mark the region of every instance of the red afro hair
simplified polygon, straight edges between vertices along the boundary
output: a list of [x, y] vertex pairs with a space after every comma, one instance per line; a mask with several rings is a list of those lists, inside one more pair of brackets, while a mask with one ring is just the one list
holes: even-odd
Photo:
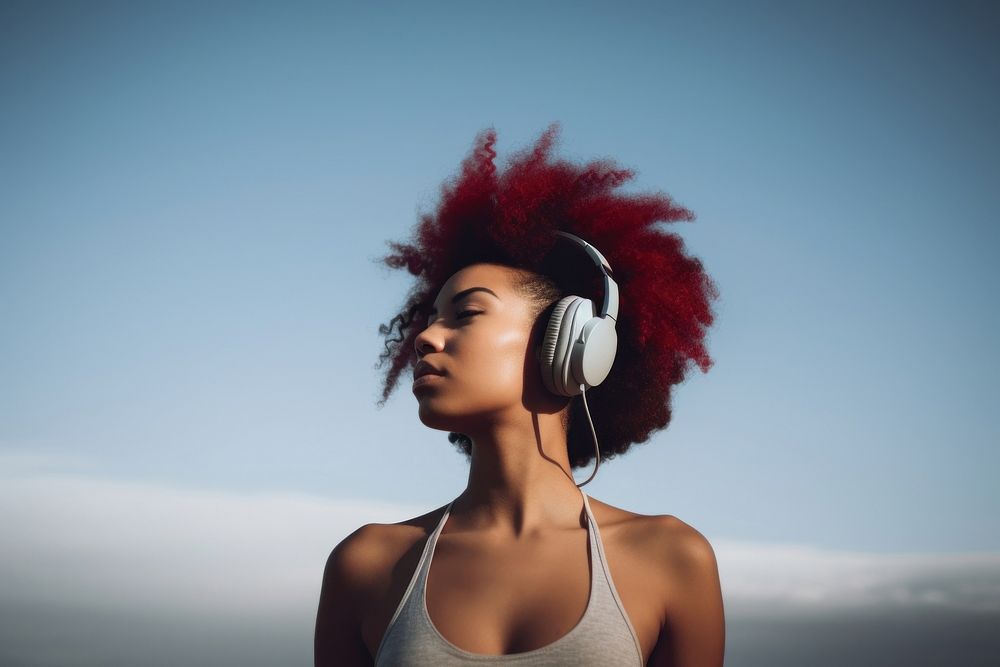
[[[710, 302], [720, 294], [699, 260], [686, 254], [682, 238], [658, 228], [656, 224], [694, 220], [694, 214], [663, 193], [629, 194], [616, 191], [635, 174], [607, 159], [578, 164], [550, 158], [559, 127], [552, 123], [531, 148], [513, 154], [501, 172], [494, 165], [496, 134], [493, 128], [480, 132], [458, 175], [444, 182], [436, 212], [422, 215], [409, 243], [387, 242], [392, 252], [377, 260], [394, 269], [404, 268], [417, 279], [398, 314], [378, 328], [386, 343], [376, 368], [389, 364], [384, 376], [381, 407], [392, 393], [402, 372], [416, 363], [415, 339], [421, 328], [412, 326], [417, 315], [425, 315], [443, 284], [458, 270], [483, 261], [531, 271], [547, 279], [555, 279], [545, 260], [555, 246], [557, 229], [575, 234], [597, 247], [608, 260], [620, 289], [621, 304], [617, 326], [619, 344], [614, 364], [605, 381], [587, 393], [603, 460], [613, 458], [670, 424], [672, 387], [682, 382], [692, 361], [705, 373], [712, 365], [704, 340], [714, 318]], [[579, 402], [571, 405], [568, 435], [569, 460], [573, 468], [587, 465], [594, 457], [593, 440]], [[600, 276], [591, 263], [586, 283], [564, 286], [562, 293], [587, 296], [599, 304]], [[464, 435], [452, 433], [449, 438], [469, 457], [472, 444]]]

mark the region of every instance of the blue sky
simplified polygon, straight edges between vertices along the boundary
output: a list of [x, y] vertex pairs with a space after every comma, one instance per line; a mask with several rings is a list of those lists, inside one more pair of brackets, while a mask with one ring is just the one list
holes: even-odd
[[[377, 409], [379, 324], [390, 319], [409, 283], [375, 264], [387, 241], [403, 239], [486, 126], [497, 128], [500, 159], [534, 140], [553, 121], [561, 122], [560, 156], [582, 160], [607, 156], [638, 172], [631, 189], [666, 191], [698, 216], [674, 227], [721, 288], [709, 344], [716, 365], [677, 388], [671, 427], [602, 469], [586, 491], [607, 502], [648, 514], [674, 514], [701, 530], [717, 546], [734, 608], [800, 586], [789, 579], [762, 593], [739, 577], [795, 548], [816, 555], [805, 581], [832, 601], [825, 558], [864, 553], [872, 573], [888, 558], [923, 558], [913, 582], [965, 557], [992, 559], [1000, 552], [996, 349], [1000, 180], [1000, 13], [988, 3], [503, 3], [4, 3], [0, 10], [0, 231], [0, 468], [21, 508], [3, 515], [36, 548], [2, 563], [18, 573], [74, 519], [50, 496], [160, 505], [168, 497], [202, 498], [199, 514], [252, 512], [262, 498], [295, 514], [297, 497], [318, 515], [341, 517], [302, 546], [300, 610], [311, 605], [324, 552], [364, 520], [396, 521], [446, 503], [465, 487], [466, 464], [441, 433], [422, 427], [405, 383], [383, 409]], [[1000, 566], [975, 579], [989, 610], [1000, 611]], [[80, 500], [111, 535], [128, 540], [100, 503]], [[28, 586], [21, 598], [0, 600], [0, 613], [16, 615], [37, 602]], [[109, 539], [96, 563], [125, 548]]]

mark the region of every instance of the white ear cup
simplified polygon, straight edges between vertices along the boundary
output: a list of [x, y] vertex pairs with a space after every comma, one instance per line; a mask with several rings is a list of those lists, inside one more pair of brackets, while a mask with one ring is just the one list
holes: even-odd
[[548, 323], [542, 345], [540, 359], [543, 382], [549, 391], [562, 396], [575, 396], [581, 394], [580, 385], [590, 388], [599, 384], [607, 377], [614, 359], [617, 343], [614, 321], [596, 317], [593, 302], [586, 298], [570, 295], [560, 300], [555, 307]]
[[589, 388], [600, 384], [608, 375], [615, 359], [617, 347], [617, 335], [614, 321], [603, 318], [594, 317], [586, 322], [580, 336], [576, 340], [571, 358], [573, 376], [578, 379], [577, 385], [583, 383]]
[[570, 325], [573, 315], [577, 308], [574, 304], [579, 298], [571, 295], [563, 298], [556, 305], [549, 319], [544, 336], [541, 352], [541, 371], [543, 382], [548, 390], [558, 395], [565, 395], [563, 391], [564, 384], [563, 379], [566, 358], [570, 347]]
[[574, 353], [577, 349], [576, 345], [582, 335], [585, 324], [593, 318], [594, 314], [592, 302], [588, 299], [575, 297], [568, 307], [561, 323], [559, 334], [559, 343], [556, 348], [559, 354], [553, 361], [559, 388], [564, 395], [576, 395], [580, 393], [579, 387], [580, 379], [573, 374], [572, 369], [573, 365], [572, 360]]
[[539, 359], [543, 383], [550, 392], [560, 394], [555, 382], [553, 370], [560, 325], [567, 307], [572, 299], [568, 296], [558, 302], [549, 318], [541, 346]]

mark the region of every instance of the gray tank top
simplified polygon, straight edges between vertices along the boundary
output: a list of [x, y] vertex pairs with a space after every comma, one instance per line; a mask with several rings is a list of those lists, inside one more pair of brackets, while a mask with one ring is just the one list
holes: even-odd
[[426, 542], [420, 560], [405, 592], [386, 630], [375, 658], [375, 667], [439, 666], [444, 667], [474, 663], [501, 663], [522, 666], [564, 665], [643, 666], [640, 643], [612, 581], [597, 524], [593, 516], [586, 493], [582, 491], [587, 516], [591, 570], [591, 588], [587, 606], [583, 616], [569, 632], [548, 645], [530, 651], [501, 655], [477, 654], [459, 648], [443, 637], [433, 625], [427, 611], [425, 594], [426, 582], [437, 540], [448, 518], [453, 502], [448, 505], [436, 528]]

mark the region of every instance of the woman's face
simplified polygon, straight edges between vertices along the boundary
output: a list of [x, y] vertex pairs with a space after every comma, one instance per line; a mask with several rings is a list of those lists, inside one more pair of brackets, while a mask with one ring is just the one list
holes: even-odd
[[442, 287], [436, 298], [427, 326], [414, 340], [419, 361], [416, 370], [427, 363], [442, 375], [429, 375], [414, 381], [413, 392], [418, 401], [420, 421], [431, 428], [468, 433], [507, 413], [524, 412], [531, 395], [537, 393], [541, 382], [532, 348], [535, 305], [527, 298], [514, 291], [513, 285], [518, 273], [513, 269], [495, 264], [475, 264], [456, 272]]

